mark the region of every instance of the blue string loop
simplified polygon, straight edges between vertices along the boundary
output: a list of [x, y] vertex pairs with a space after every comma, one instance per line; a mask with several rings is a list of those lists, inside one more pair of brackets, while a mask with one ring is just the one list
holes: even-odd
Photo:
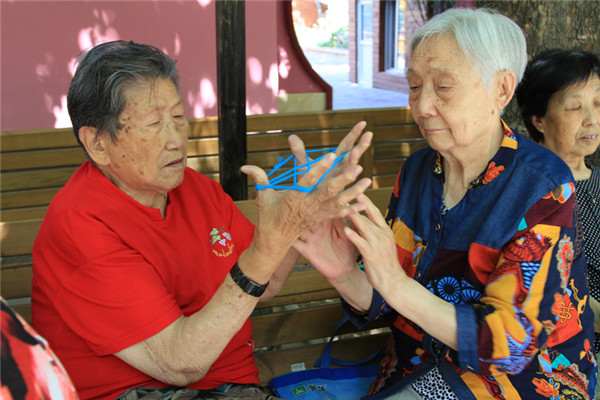
[[[335, 153], [336, 148], [325, 148], [327, 149], [309, 150], [306, 151], [306, 157], [309, 161], [305, 164], [297, 165], [297, 158], [293, 155], [286, 158], [279, 157], [278, 162], [267, 176], [269, 179], [270, 183], [266, 185], [255, 184], [256, 191], [270, 188], [278, 190], [296, 190], [305, 193], [309, 193], [313, 191], [331, 171], [349, 152], [349, 150], [336, 158], [331, 166], [312, 187], [298, 186], [298, 176], [306, 173], [310, 170], [312, 165], [318, 162], [324, 157], [331, 153]], [[271, 179], [271, 176], [281, 168], [290, 162], [292, 159], [294, 167], [288, 171], [281, 174]], [[314, 160], [310, 160], [308, 153], [327, 152]], [[280, 184], [290, 179], [293, 179], [293, 185]]]

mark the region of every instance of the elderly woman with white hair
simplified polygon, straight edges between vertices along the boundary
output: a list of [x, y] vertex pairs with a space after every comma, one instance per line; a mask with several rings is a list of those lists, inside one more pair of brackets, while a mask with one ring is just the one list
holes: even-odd
[[[508, 18], [488, 10], [451, 9], [433, 18], [414, 33], [410, 43], [407, 76], [410, 87], [409, 101], [412, 114], [429, 146], [413, 154], [401, 167], [385, 219], [365, 195], [357, 199], [366, 206], [366, 213], [318, 225], [300, 237], [294, 246], [311, 261], [340, 293], [347, 313], [358, 326], [376, 318], [384, 318], [393, 332], [378, 377], [372, 385], [367, 399], [480, 399], [594, 398], [596, 364], [592, 348], [593, 333], [581, 232], [574, 210], [574, 181], [568, 167], [550, 151], [526, 139], [503, 121], [500, 114], [510, 100], [527, 64], [526, 43], [520, 28]], [[357, 252], [361, 254], [364, 272], [356, 262]]]

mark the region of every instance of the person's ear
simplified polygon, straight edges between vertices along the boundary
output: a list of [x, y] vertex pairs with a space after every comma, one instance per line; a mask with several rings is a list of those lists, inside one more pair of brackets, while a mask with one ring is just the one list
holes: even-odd
[[88, 126], [84, 126], [79, 129], [79, 139], [92, 161], [97, 165], [105, 165], [108, 160], [108, 155], [104, 143], [105, 138], [108, 134], [102, 135], [97, 135], [97, 128]]
[[516, 79], [515, 74], [511, 71], [502, 71], [497, 75], [496, 89], [497, 91], [496, 98], [498, 109], [501, 110], [505, 108], [509, 103], [513, 96], [515, 90], [516, 84]]
[[544, 122], [543, 117], [536, 116], [532, 116], [531, 118], [531, 122], [533, 125], [539, 132], [544, 133]]

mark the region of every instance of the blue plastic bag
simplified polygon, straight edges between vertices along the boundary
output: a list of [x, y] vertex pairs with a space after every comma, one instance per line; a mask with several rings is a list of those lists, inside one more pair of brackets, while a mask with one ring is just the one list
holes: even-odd
[[366, 395], [379, 370], [379, 364], [372, 365], [336, 368], [320, 368], [288, 373], [272, 379], [270, 384], [271, 388], [278, 397], [293, 400], [357, 400]]
[[[292, 400], [357, 400], [366, 395], [371, 384], [377, 376], [379, 369], [379, 364], [364, 365], [383, 356], [384, 348], [362, 360], [353, 362], [336, 359], [331, 357], [331, 349], [335, 333], [325, 347], [321, 357], [316, 361], [314, 369], [287, 373], [271, 380], [270, 386], [276, 396], [282, 398]], [[348, 318], [344, 317], [337, 326], [336, 333], [343, 324], [347, 322]], [[340, 368], [330, 368], [331, 363], [344, 366]]]

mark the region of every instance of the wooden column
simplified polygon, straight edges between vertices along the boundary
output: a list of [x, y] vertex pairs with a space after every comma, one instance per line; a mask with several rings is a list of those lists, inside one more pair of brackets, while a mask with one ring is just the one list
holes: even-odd
[[242, 200], [247, 199], [247, 176], [240, 172], [240, 167], [246, 163], [247, 150], [246, 137], [246, 116], [245, 112], [246, 94], [245, 47], [245, 0], [232, 0], [224, 1], [216, 0], [217, 76], [218, 116], [220, 165], [220, 182], [224, 190], [235, 200]]

